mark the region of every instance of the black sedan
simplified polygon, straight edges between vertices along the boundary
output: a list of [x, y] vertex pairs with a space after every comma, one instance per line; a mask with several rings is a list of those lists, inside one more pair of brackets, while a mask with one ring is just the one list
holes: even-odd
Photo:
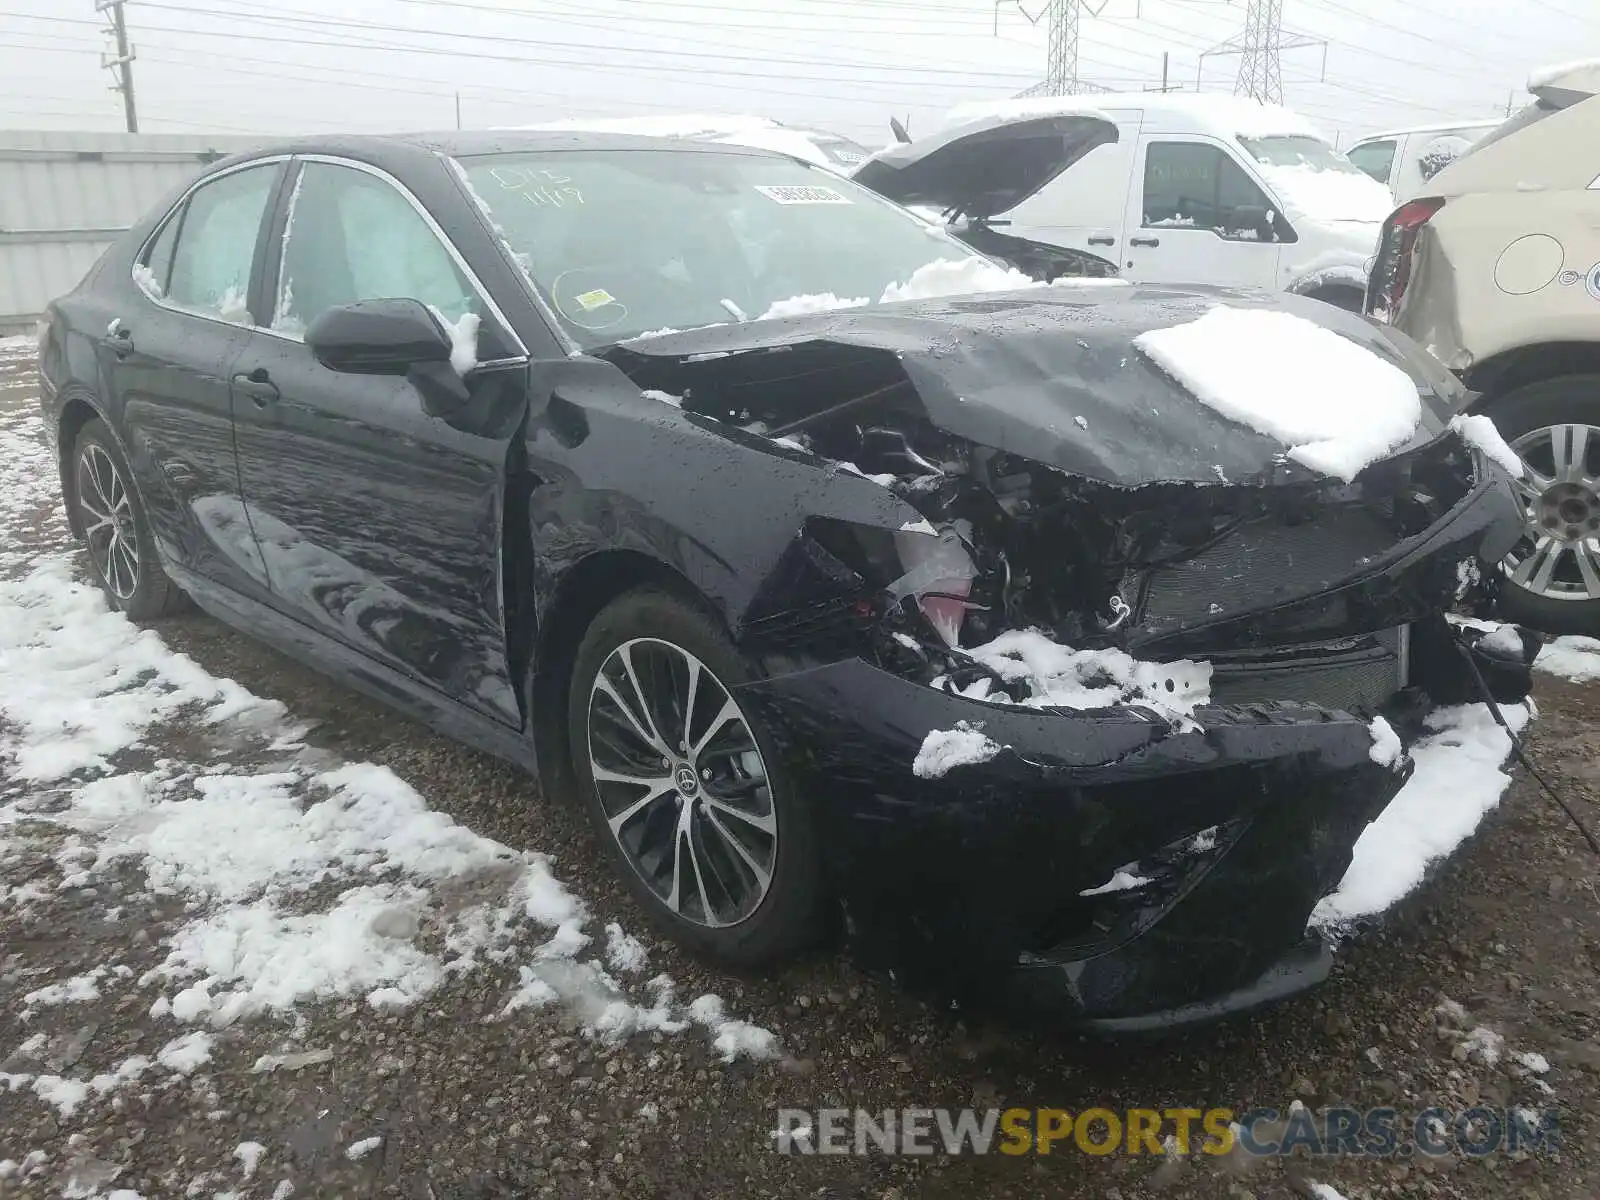
[[[1501, 559], [1520, 518], [1505, 473], [1445, 429], [1457, 386], [1403, 338], [1322, 305], [1233, 294], [1232, 306], [1289, 307], [1398, 365], [1416, 379], [1424, 413], [1411, 439], [1346, 483], [1288, 461], [1279, 442], [1220, 416], [1137, 353], [1137, 334], [1199, 318], [1218, 297], [1168, 289], [1078, 286], [901, 300], [908, 278], [999, 271], [943, 232], [857, 184], [767, 151], [580, 133], [307, 140], [220, 162], [113, 245], [78, 288], [51, 306], [41, 340], [42, 400], [72, 524], [110, 601], [135, 619], [158, 617], [188, 597], [209, 612], [450, 734], [527, 767], [546, 796], [578, 795], [638, 903], [671, 937], [730, 964], [775, 961], [818, 935], [832, 912], [862, 957], [949, 998], [1015, 1002], [1109, 1031], [1167, 1025], [1239, 1011], [1316, 984], [1330, 961], [1306, 918], [1346, 869], [1355, 837], [1405, 782], [1408, 760], [1374, 753], [1373, 718], [1413, 732], [1432, 705], [1468, 698], [1473, 675], [1444, 616], [1466, 563]], [[1473, 650], [1503, 700], [1526, 692], [1526, 662]], [[1076, 670], [1077, 700], [1040, 686], [1035, 667], [1054, 654]]]

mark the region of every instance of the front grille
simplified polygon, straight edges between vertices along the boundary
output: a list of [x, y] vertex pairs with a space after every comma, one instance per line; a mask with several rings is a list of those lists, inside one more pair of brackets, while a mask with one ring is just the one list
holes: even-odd
[[1369, 635], [1283, 648], [1268, 654], [1235, 654], [1212, 657], [1212, 703], [1233, 706], [1270, 701], [1290, 701], [1366, 715], [1381, 707], [1408, 682], [1409, 628], [1402, 626]]
[[1364, 561], [1385, 553], [1398, 539], [1386, 514], [1365, 506], [1348, 506], [1291, 526], [1272, 516], [1241, 525], [1221, 541], [1189, 559], [1150, 572], [1143, 618], [1151, 630], [1188, 621], [1261, 609], [1309, 595], [1360, 571]]

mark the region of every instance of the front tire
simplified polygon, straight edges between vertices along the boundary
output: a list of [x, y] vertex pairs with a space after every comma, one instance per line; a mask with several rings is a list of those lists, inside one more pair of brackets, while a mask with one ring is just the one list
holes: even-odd
[[71, 464], [71, 500], [77, 525], [81, 529], [91, 571], [111, 607], [138, 621], [170, 614], [181, 605], [182, 593], [168, 578], [159, 561], [147, 516], [127, 461], [103, 422], [95, 418], [83, 425], [73, 445]]
[[790, 956], [814, 937], [822, 888], [811, 813], [797, 795], [767, 729], [735, 691], [755, 674], [715, 621], [683, 600], [653, 588], [629, 592], [601, 610], [589, 628], [577, 654], [569, 693], [568, 724], [571, 759], [594, 828], [634, 898], [663, 933], [696, 952], [730, 965], [754, 967]]
[[1484, 408], [1508, 444], [1522, 459], [1528, 475], [1517, 485], [1527, 518], [1524, 538], [1502, 564], [1501, 613], [1507, 619], [1553, 634], [1573, 633], [1600, 636], [1600, 375], [1582, 375], [1535, 382], [1490, 400]]

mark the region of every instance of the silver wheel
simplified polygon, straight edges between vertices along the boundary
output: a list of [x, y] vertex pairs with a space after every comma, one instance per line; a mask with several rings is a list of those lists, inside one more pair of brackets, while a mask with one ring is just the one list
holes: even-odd
[[1533, 429], [1509, 443], [1522, 460], [1526, 475], [1516, 483], [1527, 517], [1526, 534], [1501, 565], [1510, 582], [1534, 594], [1556, 600], [1586, 601], [1600, 599], [1600, 429], [1584, 424], [1560, 424]]
[[672, 643], [654, 638], [635, 638], [620, 645], [605, 659], [592, 684], [588, 704], [587, 745], [594, 787], [609, 828], [628, 861], [657, 898], [678, 917], [697, 925], [716, 928], [739, 924], [755, 912], [771, 887], [778, 849], [777, 816], [765, 763], [744, 714], [725, 686], [700, 659]]
[[122, 602], [131, 599], [137, 590], [140, 579], [140, 561], [135, 520], [130, 493], [116, 466], [103, 447], [91, 441], [81, 446], [76, 469], [76, 489], [88, 553], [97, 571], [115, 597]]

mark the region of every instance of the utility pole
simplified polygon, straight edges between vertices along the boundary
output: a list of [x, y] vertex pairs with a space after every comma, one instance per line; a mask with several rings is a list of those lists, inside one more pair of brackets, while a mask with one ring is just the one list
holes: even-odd
[[1145, 87], [1143, 91], [1166, 93], [1183, 90], [1183, 85], [1169, 83], [1170, 52], [1164, 51], [1162, 58], [1162, 79], [1159, 87]]
[[1234, 94], [1254, 98], [1265, 103], [1279, 104], [1283, 102], [1281, 55], [1284, 50], [1320, 46], [1323, 51], [1322, 78], [1326, 73], [1327, 41], [1293, 34], [1286, 37], [1283, 31], [1282, 16], [1284, 0], [1248, 0], [1244, 31], [1200, 54], [1196, 85], [1199, 90], [1201, 69], [1207, 57], [1238, 54], [1241, 58]]
[[111, 70], [117, 81], [112, 88], [122, 94], [127, 132], [138, 133], [138, 126], [132, 69], [135, 54], [128, 41], [124, 10], [125, 0], [95, 0], [96, 12], [110, 13], [111, 27], [105, 31], [114, 37], [116, 45], [115, 57], [102, 53], [102, 68]]
[[461, 102], [461, 96], [459, 90], [454, 93], [455, 107], [455, 127], [458, 131], [462, 129]]

